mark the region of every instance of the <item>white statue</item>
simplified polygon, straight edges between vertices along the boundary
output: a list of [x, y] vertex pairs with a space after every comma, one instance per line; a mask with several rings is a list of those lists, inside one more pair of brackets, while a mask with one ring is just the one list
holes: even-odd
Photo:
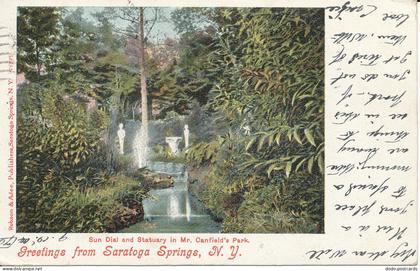
[[185, 124], [184, 127], [184, 135], [185, 145], [185, 149], [187, 149], [189, 145], [189, 128], [187, 124]]
[[119, 125], [119, 129], [117, 133], [119, 141], [120, 153], [120, 154], [124, 154], [124, 146], [125, 130], [123, 128], [123, 123], [120, 123]]

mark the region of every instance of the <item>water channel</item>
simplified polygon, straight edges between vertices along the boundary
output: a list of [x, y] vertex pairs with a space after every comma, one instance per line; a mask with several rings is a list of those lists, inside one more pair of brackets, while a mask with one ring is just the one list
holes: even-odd
[[150, 162], [148, 168], [155, 172], [168, 174], [174, 177], [174, 186], [170, 188], [150, 190], [151, 197], [143, 200], [143, 204], [145, 215], [144, 220], [127, 228], [120, 232], [131, 233], [147, 232], [150, 233], [215, 233], [220, 232], [220, 225], [212, 219], [203, 206], [196, 198], [189, 193], [188, 188], [188, 172], [186, 168], [183, 164], [162, 162]]

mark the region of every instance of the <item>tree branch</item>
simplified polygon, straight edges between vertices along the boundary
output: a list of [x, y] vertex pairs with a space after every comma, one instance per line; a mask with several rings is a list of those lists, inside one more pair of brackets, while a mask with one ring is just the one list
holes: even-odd
[[137, 34], [127, 30], [121, 28], [115, 27], [114, 26], [114, 31], [127, 37], [131, 37], [135, 39], [137, 39]]
[[148, 30], [147, 31], [145, 37], [148, 37], [150, 33], [157, 21], [158, 17], [158, 8], [155, 8], [154, 11], [155, 11], [154, 14], [154, 19], [152, 20], [152, 24]]
[[127, 21], [131, 23], [136, 23], [136, 22], [135, 20], [131, 18], [127, 18], [122, 16], [117, 13], [115, 16], [116, 17], [122, 20]]

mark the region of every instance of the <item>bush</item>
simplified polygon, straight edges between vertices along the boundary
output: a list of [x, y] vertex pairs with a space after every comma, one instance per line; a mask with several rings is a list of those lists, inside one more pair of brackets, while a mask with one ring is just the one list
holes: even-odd
[[156, 145], [153, 147], [153, 151], [151, 155], [151, 161], [167, 162], [174, 163], [184, 163], [185, 161], [185, 153], [183, 152], [175, 156], [169, 146], [165, 145]]
[[142, 198], [145, 196], [146, 192], [140, 189], [139, 182], [124, 176], [117, 176], [109, 179], [103, 185], [86, 189], [82, 191], [76, 187], [69, 187], [62, 182], [55, 186], [54, 190], [50, 187], [37, 191], [36, 195], [32, 193], [28, 196], [36, 196], [36, 201], [33, 211], [28, 213], [26, 209], [18, 212], [18, 232], [114, 232], [142, 220], [144, 214], [141, 205]]
[[323, 202], [324, 182], [324, 34], [322, 9], [228, 8], [220, 10], [219, 25], [214, 51], [209, 56], [209, 61], [214, 68], [213, 72], [217, 75], [207, 106], [215, 121], [217, 135], [190, 147], [186, 156], [191, 166], [209, 168], [208, 174], [213, 180], [199, 181], [203, 187], [197, 194], [212, 212], [223, 218], [223, 232], [323, 232], [324, 206]]
[[[17, 230], [21, 232], [113, 232], [136, 222], [143, 217], [143, 212], [141, 200], [145, 193], [140, 187], [139, 182], [123, 176], [111, 176], [110, 172], [106, 167], [104, 151], [102, 147], [103, 132], [107, 123], [107, 117], [104, 112], [97, 110], [87, 112], [83, 105], [78, 103], [65, 94], [59, 86], [54, 85], [42, 88], [32, 83], [25, 91], [25, 103], [19, 108], [17, 146]], [[125, 167], [128, 162], [121, 160], [120, 167]]]
[[125, 155], [118, 155], [115, 162], [114, 169], [117, 172], [131, 173], [135, 167], [135, 162], [132, 156], [124, 154]]

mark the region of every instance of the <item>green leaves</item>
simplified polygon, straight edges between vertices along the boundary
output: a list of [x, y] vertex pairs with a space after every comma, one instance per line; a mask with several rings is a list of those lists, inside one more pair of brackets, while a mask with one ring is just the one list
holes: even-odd
[[[228, 19], [221, 18], [218, 40], [210, 58], [218, 76], [214, 87], [210, 92], [209, 107], [217, 113], [218, 120], [233, 129], [239, 129], [232, 148], [226, 143], [219, 146], [216, 158], [204, 164], [217, 174], [214, 186], [210, 186], [205, 198], [212, 203], [212, 208], [218, 210], [214, 197], [226, 189], [236, 191], [250, 191], [245, 194], [245, 199], [238, 211], [238, 217], [232, 218], [227, 216], [223, 224], [225, 231], [237, 230], [246, 231], [251, 230], [264, 232], [277, 231], [292, 231], [298, 229], [291, 218], [299, 218], [309, 225], [311, 220], [320, 222], [322, 210], [313, 206], [322, 206], [324, 163], [324, 142], [323, 43], [324, 30], [322, 10], [290, 9], [232, 9]], [[284, 223], [279, 229], [268, 221], [274, 214], [278, 215], [276, 223]], [[253, 214], [268, 202], [270, 203], [258, 217]], [[245, 125], [249, 126], [252, 134], [244, 134], [241, 129]], [[255, 219], [246, 224], [246, 216]], [[253, 193], [257, 196], [251, 199], [247, 196]], [[264, 194], [267, 188], [272, 194]]]
[[312, 173], [313, 164], [314, 160], [314, 157], [310, 157], [308, 161], [308, 164], [307, 165], [309, 173]]
[[320, 172], [324, 172], [324, 160], [323, 155], [319, 155], [317, 159], [317, 161]]
[[259, 152], [262, 148], [265, 142], [267, 137], [269, 136], [265, 135], [264, 136], [260, 136], [258, 142], [257, 152], [258, 150]]
[[296, 128], [293, 132], [293, 136], [296, 141], [297, 142], [301, 145], [302, 145], [302, 141], [301, 140], [297, 129]]
[[[261, 151], [265, 147], [270, 148], [275, 145], [279, 146], [285, 141], [281, 141], [283, 134], [287, 136], [283, 139], [288, 139], [289, 142], [295, 142], [300, 145], [307, 146], [305, 147], [310, 148], [307, 143], [315, 147], [317, 146], [312, 132], [311, 128], [304, 128], [299, 126], [295, 127], [291, 127], [286, 125], [284, 125], [275, 129], [264, 132], [258, 132], [250, 139], [246, 145], [245, 149], [246, 151], [250, 150], [253, 145], [257, 142], [257, 146], [256, 150]], [[313, 128], [312, 129], [317, 129], [312, 124]]]
[[21, 72], [25, 72], [25, 77], [30, 79], [32, 81], [38, 81], [41, 74], [41, 67], [45, 67], [51, 60], [51, 49], [59, 34], [59, 21], [60, 9], [51, 7], [18, 7], [17, 27], [18, 71]]
[[212, 141], [208, 143], [199, 143], [189, 148], [187, 154], [186, 152], [186, 157], [188, 161], [193, 164], [198, 166], [207, 163], [215, 163], [218, 152], [222, 145], [223, 145], [224, 141], [221, 137], [216, 140]]
[[247, 151], [250, 149], [255, 142], [257, 138], [258, 137], [253, 137], [252, 139], [251, 137], [251, 141], [250, 139], [245, 148], [246, 152]]
[[305, 31], [304, 29], [305, 33], [304, 31], [304, 37], [307, 37], [310, 32], [311, 28], [311, 27], [309, 24], [305, 26]]
[[309, 142], [314, 146], [316, 146], [314, 138], [312, 133], [310, 129], [304, 129], [304, 133], [308, 141]]
[[287, 178], [288, 178], [292, 169], [292, 162], [290, 161], [286, 163], [285, 173]]
[[276, 164], [272, 164], [272, 165], [268, 167], [267, 174], [269, 178], [271, 177], [271, 173], [274, 171], [277, 171], [282, 169], [283, 167]]

